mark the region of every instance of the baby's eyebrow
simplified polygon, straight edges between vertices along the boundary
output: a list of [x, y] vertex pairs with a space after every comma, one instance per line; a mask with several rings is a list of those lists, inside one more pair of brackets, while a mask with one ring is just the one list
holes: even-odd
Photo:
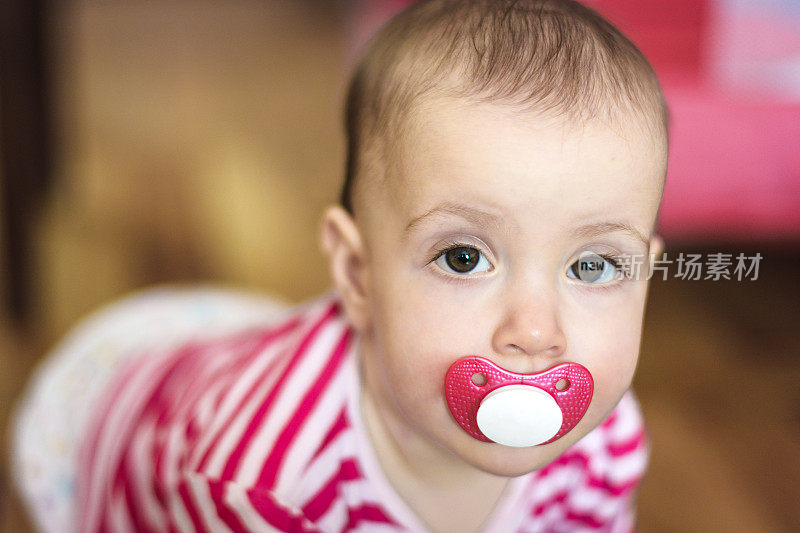
[[415, 218], [406, 226], [404, 234], [408, 234], [425, 220], [438, 215], [455, 215], [464, 219], [477, 225], [486, 226], [492, 225], [496, 226], [501, 223], [502, 217], [466, 205], [453, 202], [444, 202]]
[[605, 222], [591, 223], [580, 226], [574, 232], [577, 237], [582, 238], [594, 238], [608, 233], [617, 232], [622, 232], [627, 233], [643, 243], [645, 246], [649, 246], [649, 239], [639, 230], [629, 223], [613, 221], [607, 221]]

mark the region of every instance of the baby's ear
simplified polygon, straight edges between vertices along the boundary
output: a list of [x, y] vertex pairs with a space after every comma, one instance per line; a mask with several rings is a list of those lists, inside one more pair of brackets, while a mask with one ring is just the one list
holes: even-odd
[[654, 234], [651, 238], [649, 244], [649, 268], [651, 273], [656, 261], [660, 260], [664, 251], [665, 244], [663, 239], [660, 235]]
[[664, 250], [665, 244], [663, 238], [659, 235], [655, 234], [650, 238], [649, 249], [649, 253], [651, 257], [655, 257], [656, 259], [660, 259], [662, 254]]
[[339, 205], [330, 207], [324, 212], [321, 229], [321, 245], [324, 252], [328, 257], [331, 277], [334, 285], [341, 297], [347, 314], [356, 328], [360, 330], [364, 328], [366, 324], [367, 311], [366, 260], [365, 248], [361, 234], [351, 215]]

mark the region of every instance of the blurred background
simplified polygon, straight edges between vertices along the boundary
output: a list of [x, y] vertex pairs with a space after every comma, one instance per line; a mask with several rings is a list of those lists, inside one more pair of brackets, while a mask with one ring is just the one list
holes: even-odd
[[[328, 288], [325, 263], [317, 245], [317, 222], [324, 206], [337, 200], [345, 158], [341, 110], [348, 69], [357, 47], [385, 18], [409, 2], [385, 0], [87, 1], [5, 0], [0, 7], [0, 200], [2, 204], [0, 311], [0, 433], [6, 433], [10, 408], [38, 360], [81, 316], [103, 303], [151, 284], [212, 282], [277, 295], [296, 303]], [[689, 281], [677, 278], [674, 263], [666, 280], [653, 279], [636, 387], [653, 441], [651, 467], [639, 496], [640, 531], [796, 531], [800, 520], [800, 343], [797, 338], [800, 308], [800, 3], [796, 0], [603, 0], [590, 2], [626, 32], [649, 57], [662, 80], [671, 111], [671, 157], [660, 225], [670, 261], [682, 254], [730, 253], [748, 256], [762, 255], [757, 278]], [[10, 483], [6, 438], [0, 442], [0, 531], [31, 531]]]

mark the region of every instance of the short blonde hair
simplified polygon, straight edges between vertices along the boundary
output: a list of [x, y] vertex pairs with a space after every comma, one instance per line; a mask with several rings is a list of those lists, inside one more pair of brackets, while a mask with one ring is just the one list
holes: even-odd
[[387, 140], [397, 136], [414, 105], [426, 96], [448, 96], [508, 104], [546, 114], [580, 120], [623, 113], [639, 117], [653, 131], [667, 137], [667, 110], [658, 82], [650, 65], [635, 45], [596, 12], [576, 2], [568, 0], [428, 0], [413, 5], [389, 21], [369, 42], [351, 80], [346, 103], [347, 162], [341, 201], [346, 210], [353, 211], [353, 197], [365, 173], [384, 175], [394, 143]]

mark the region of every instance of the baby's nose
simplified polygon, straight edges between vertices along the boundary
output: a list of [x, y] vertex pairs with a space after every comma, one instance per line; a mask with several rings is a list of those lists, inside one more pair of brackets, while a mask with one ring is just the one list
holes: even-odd
[[561, 325], [555, 295], [548, 297], [542, 294], [540, 297], [508, 306], [494, 332], [492, 342], [495, 352], [502, 355], [510, 355], [521, 354], [554, 358], [562, 355], [566, 348], [566, 338]]

